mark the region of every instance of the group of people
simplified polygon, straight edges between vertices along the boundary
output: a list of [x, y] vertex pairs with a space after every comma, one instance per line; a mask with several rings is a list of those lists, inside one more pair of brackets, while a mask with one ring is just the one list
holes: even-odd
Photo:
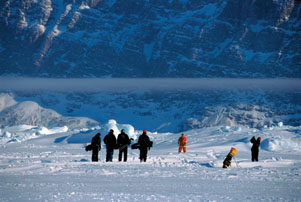
[[[116, 140], [113, 129], [112, 128], [106, 136], [105, 136], [103, 140], [106, 146], [106, 162], [112, 162], [113, 160], [114, 149], [119, 149], [119, 156], [118, 160], [122, 162], [122, 156], [125, 163], [127, 160], [128, 151], [128, 147], [131, 143], [132, 138], [128, 138], [130, 137], [125, 133], [124, 129], [122, 129]], [[151, 142], [147, 134], [147, 130], [144, 130], [142, 134], [142, 135], [139, 136], [138, 142], [139, 146], [138, 147], [140, 151], [140, 161], [142, 162], [146, 162], [147, 158], [147, 154], [150, 147], [150, 142]], [[92, 156], [92, 161], [98, 161], [98, 154], [101, 149], [101, 135], [102, 134], [98, 133], [92, 138], [91, 144]]]
[[[251, 158], [252, 162], [257, 161], [258, 161], [259, 152], [259, 148], [261, 140], [261, 137], [259, 137], [256, 139], [254, 135], [250, 140], [251, 144], [252, 142], [251, 153]], [[230, 152], [229, 153], [224, 160], [223, 164], [223, 168], [226, 168], [230, 166], [231, 165], [231, 161], [232, 157], [234, 157], [237, 151], [235, 148], [231, 148]], [[178, 144], [179, 148], [178, 152], [181, 153], [182, 149], [185, 154], [186, 152], [187, 139], [184, 135], [184, 133], [183, 132], [181, 136], [178, 140]]]
[[[112, 162], [113, 158], [114, 149], [119, 149], [119, 156], [118, 160], [122, 162], [122, 155], [125, 163], [127, 160], [128, 147], [131, 143], [132, 138], [131, 140], [122, 128], [121, 132], [116, 139], [113, 128], [111, 129], [108, 134], [104, 138], [104, 142], [106, 145], [106, 162]], [[140, 162], [146, 162], [147, 158], [147, 153], [150, 148], [150, 140], [147, 135], [147, 131], [144, 129], [142, 135], [139, 136], [137, 145], [140, 151]], [[101, 149], [100, 133], [97, 133], [92, 139], [91, 143], [92, 149], [92, 161], [98, 161], [98, 153]], [[251, 150], [251, 161], [258, 161], [260, 141], [261, 141], [261, 137], [256, 138], [253, 136], [250, 141], [253, 144]], [[182, 151], [186, 154], [187, 139], [188, 138], [184, 136], [183, 132], [178, 140], [178, 144], [179, 148], [178, 151], [180, 154]], [[232, 147], [230, 152], [227, 156], [224, 162], [225, 162], [226, 167], [230, 166], [232, 157], [236, 154], [236, 149]]]

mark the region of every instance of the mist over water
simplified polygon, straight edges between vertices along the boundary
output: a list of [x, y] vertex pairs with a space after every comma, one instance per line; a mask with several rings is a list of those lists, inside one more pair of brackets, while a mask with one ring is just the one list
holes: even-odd
[[149, 90], [160, 91], [211, 90], [261, 90], [284, 91], [301, 91], [301, 79], [244, 79], [222, 78], [108, 78], [110, 79], [102, 78], [70, 78], [66, 79], [46, 78], [28, 78], [0, 77], [0, 91], [22, 91], [26, 92], [35, 91], [69, 92], [122, 92], [126, 91]]

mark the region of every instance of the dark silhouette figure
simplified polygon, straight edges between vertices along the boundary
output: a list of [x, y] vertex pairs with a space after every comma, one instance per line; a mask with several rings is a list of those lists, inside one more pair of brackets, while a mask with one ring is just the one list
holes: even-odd
[[119, 148], [119, 161], [122, 161], [122, 153], [124, 157], [124, 162], [128, 161], [127, 160], [128, 146], [131, 142], [128, 136], [124, 131], [124, 129], [122, 129], [120, 134], [118, 136], [117, 140], [117, 144]]
[[114, 134], [114, 131], [111, 129], [109, 133], [104, 137], [104, 142], [106, 145], [106, 162], [112, 162], [113, 158], [114, 148], [115, 150], [116, 144], [116, 138]]
[[261, 137], [259, 137], [258, 136], [257, 141], [254, 136], [253, 136], [250, 141], [253, 145], [251, 149], [251, 153], [252, 157], [251, 158], [252, 162], [257, 161], [258, 161], [259, 152], [259, 148], [261, 139]]
[[145, 129], [142, 134], [142, 135], [139, 136], [138, 143], [140, 146], [139, 145], [140, 153], [140, 161], [143, 162], [143, 161], [146, 162], [147, 158], [147, 154], [148, 150], [151, 146], [151, 142], [149, 138], [146, 133], [148, 132]]
[[101, 134], [99, 133], [97, 133], [92, 139], [91, 143], [92, 149], [92, 161], [93, 161], [97, 162], [98, 160], [98, 154], [101, 149], [101, 145], [100, 138]]

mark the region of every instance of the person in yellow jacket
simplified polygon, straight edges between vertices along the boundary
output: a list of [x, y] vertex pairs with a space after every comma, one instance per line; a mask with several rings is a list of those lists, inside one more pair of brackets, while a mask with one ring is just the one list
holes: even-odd
[[237, 149], [232, 147], [230, 151], [226, 157], [223, 162], [223, 168], [229, 168], [227, 167], [231, 166], [231, 161], [233, 156], [234, 157], [236, 155], [237, 151]]
[[178, 140], [179, 150], [179, 152], [180, 154], [183, 148], [183, 152], [186, 153], [187, 138], [183, 135], [185, 134], [183, 132], [181, 136]]

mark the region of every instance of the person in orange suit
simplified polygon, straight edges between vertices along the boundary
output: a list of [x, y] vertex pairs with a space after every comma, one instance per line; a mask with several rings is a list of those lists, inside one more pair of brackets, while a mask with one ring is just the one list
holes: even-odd
[[185, 134], [183, 132], [181, 136], [178, 140], [179, 150], [179, 154], [180, 152], [181, 154], [182, 148], [185, 154], [186, 152], [187, 138], [183, 135]]

